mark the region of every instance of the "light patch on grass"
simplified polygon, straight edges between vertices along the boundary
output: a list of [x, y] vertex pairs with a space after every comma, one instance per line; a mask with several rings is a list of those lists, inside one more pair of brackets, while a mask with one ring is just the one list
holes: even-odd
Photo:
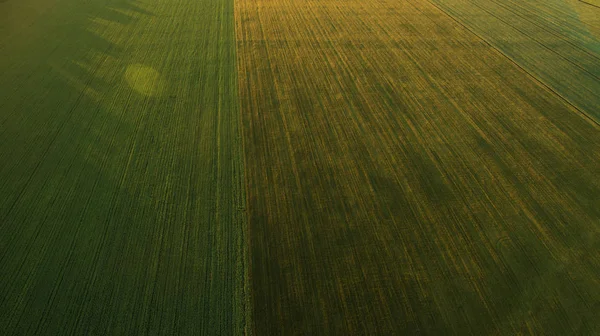
[[[118, 26], [122, 26], [123, 24], [119, 22], [112, 21], [104, 18], [96, 17], [94, 18], [90, 18], [89, 21], [91, 23], [90, 27], [92, 27], [96, 28], [101, 27], [105, 30], [107, 26], [108, 27], [113, 25]], [[96, 31], [93, 32], [97, 33]]]
[[128, 66], [125, 72], [125, 79], [126, 81], [132, 89], [141, 94], [147, 96], [158, 96], [164, 90], [164, 82], [159, 73], [151, 67], [140, 64], [134, 64]]

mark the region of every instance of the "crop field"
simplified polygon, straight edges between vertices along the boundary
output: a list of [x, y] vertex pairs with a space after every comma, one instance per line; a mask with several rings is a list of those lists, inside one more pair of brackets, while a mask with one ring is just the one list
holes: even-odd
[[598, 0], [212, 0], [0, 0], [0, 335], [591, 335], [600, 334], [600, 9]]
[[242, 159], [237, 96], [233, 2], [179, 0], [141, 2], [100, 0], [88, 2], [66, 0], [10, 2], [1, 3], [2, 31], [0, 56], [0, 232], [0, 335], [116, 335], [161, 334], [165, 335], [240, 334], [244, 325], [244, 285]]
[[550, 1], [528, 0], [523, 1], [507, 0], [487, 0], [475, 1], [453, 0], [433, 0], [443, 9], [469, 28], [469, 30], [488, 41], [510, 59], [529, 70], [531, 74], [545, 83], [556, 93], [586, 113], [598, 123], [600, 119], [600, 110], [597, 105], [600, 100], [600, 27], [600, 9], [578, 0], [554, 0]]
[[[368, 334], [475, 334], [587, 334], [597, 330], [600, 307], [599, 272], [600, 139], [597, 125], [512, 60], [429, 1], [276, 1], [240, 0], [236, 1], [240, 91], [246, 158], [248, 216], [254, 320], [256, 334], [335, 334], [339, 335]], [[573, 73], [568, 84], [583, 90], [585, 78]], [[588, 96], [587, 106], [599, 106], [598, 91]]]

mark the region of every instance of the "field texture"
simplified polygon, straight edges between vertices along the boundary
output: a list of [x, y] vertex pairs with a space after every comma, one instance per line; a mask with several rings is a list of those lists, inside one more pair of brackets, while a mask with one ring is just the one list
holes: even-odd
[[598, 0], [110, 0], [0, 0], [0, 335], [515, 335], [600, 335], [600, 29]]
[[87, 1], [55, 0], [0, 1], [0, 335], [118, 335], [161, 334], [166, 335], [241, 334], [244, 323], [243, 178], [237, 90], [233, 5], [232, 1], [155, 0], [151, 1], [97, 0]]
[[555, 92], [600, 124], [600, 7], [577, 0], [433, 0], [433, 2], [470, 30], [487, 41]]
[[[236, 5], [236, 30], [244, 140], [254, 328], [256, 335], [365, 334], [487, 335], [492, 334], [578, 335], [599, 333], [600, 305], [600, 135], [598, 125], [550, 89], [558, 82], [543, 83], [530, 74], [533, 65], [512, 60], [503, 49], [494, 47], [499, 40], [487, 41], [429, 1], [237, 0]], [[574, 92], [582, 89], [580, 100], [563, 90], [573, 104], [593, 116], [600, 102], [593, 77], [598, 75], [594, 52], [573, 41], [579, 47], [553, 54], [536, 74], [556, 68], [561, 75], [569, 75], [564, 85]], [[550, 36], [537, 35], [517, 43], [521, 52], [531, 47], [531, 57], [537, 57]], [[469, 8], [474, 3], [447, 0], [446, 7]], [[564, 63], [552, 63], [560, 56]]]

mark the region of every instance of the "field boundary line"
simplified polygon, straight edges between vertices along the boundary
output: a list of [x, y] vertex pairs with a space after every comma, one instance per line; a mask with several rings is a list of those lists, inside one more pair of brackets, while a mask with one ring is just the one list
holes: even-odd
[[598, 8], [600, 9], [600, 6], [593, 4], [583, 0], [578, 0], [578, 1], [593, 7]]
[[254, 301], [252, 297], [252, 284], [251, 280], [252, 276], [251, 272], [252, 268], [251, 249], [250, 223], [247, 210], [249, 207], [249, 196], [248, 184], [246, 180], [247, 157], [244, 120], [243, 115], [243, 102], [240, 95], [242, 91], [239, 78], [242, 59], [241, 53], [238, 52], [238, 34], [242, 24], [238, 6], [238, 0], [232, 0], [233, 4], [233, 25], [234, 45], [233, 50], [235, 62], [235, 78], [237, 121], [239, 126], [236, 135], [240, 140], [240, 145], [238, 148], [240, 157], [236, 160], [240, 169], [241, 178], [240, 195], [241, 199], [237, 206], [243, 206], [239, 210], [242, 226], [242, 253], [243, 275], [242, 300], [243, 318], [243, 334], [246, 336], [254, 336], [253, 309]]
[[600, 121], [596, 120], [586, 112], [575, 105], [570, 101], [533, 74], [522, 66], [512, 58], [489, 41], [476, 32], [471, 28], [467, 25], [459, 20], [454, 16], [449, 13], [436, 4], [431, 1], [433, 0], [426, 0], [428, 2], [465, 29], [476, 36], [486, 44], [499, 53], [507, 59], [513, 64], [521, 70], [527, 75], [544, 88], [548, 90], [558, 97], [566, 103], [576, 111], [585, 119], [586, 119], [600, 129]]

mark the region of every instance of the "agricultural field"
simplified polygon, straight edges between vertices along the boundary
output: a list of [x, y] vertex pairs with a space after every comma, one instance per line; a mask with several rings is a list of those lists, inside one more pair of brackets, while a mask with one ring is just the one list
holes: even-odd
[[[254, 322], [256, 334], [400, 335], [591, 334], [599, 333], [600, 280], [600, 135], [598, 125], [536, 75], [541, 68], [532, 69], [494, 46], [503, 39], [489, 41], [430, 1], [291, 1], [238, 0], [236, 5], [241, 107], [246, 158], [247, 200]], [[600, 84], [595, 78], [559, 72], [574, 90], [585, 90], [587, 83]], [[473, 2], [447, 0], [445, 5], [465, 9]], [[600, 106], [595, 90], [584, 106]], [[524, 39], [519, 52], [531, 45], [540, 48]], [[538, 52], [528, 57], [546, 57]]]
[[456, 0], [434, 0], [433, 2], [468, 28], [473, 33], [483, 38], [514, 62], [525, 68], [533, 75], [560, 96], [595, 120], [596, 124], [600, 122], [600, 110], [597, 105], [600, 98], [600, 7], [596, 8], [592, 3], [586, 3], [579, 0], [554, 0], [550, 1], [528, 0], [521, 1], [507, 0], [500, 1], [494, 0], [468, 1]]
[[0, 335], [562, 335], [600, 335], [600, 9], [598, 0], [344, 0], [0, 0]]
[[139, 2], [117, 0], [71, 1], [10, 0], [1, 4], [0, 80], [0, 335], [116, 335], [161, 334], [166, 335], [241, 334], [244, 327], [244, 256], [243, 179], [234, 43], [233, 2], [180, 0]]

